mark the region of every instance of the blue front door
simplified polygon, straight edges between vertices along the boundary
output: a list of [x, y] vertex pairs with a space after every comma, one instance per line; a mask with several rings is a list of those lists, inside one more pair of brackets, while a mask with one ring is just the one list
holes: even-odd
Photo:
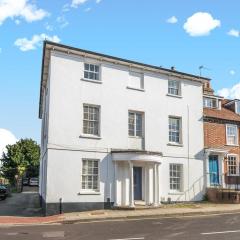
[[134, 182], [134, 200], [142, 200], [142, 167], [135, 167], [133, 168]]
[[216, 155], [212, 155], [210, 156], [209, 157], [209, 169], [210, 181], [210, 185], [219, 185], [219, 171], [218, 156]]

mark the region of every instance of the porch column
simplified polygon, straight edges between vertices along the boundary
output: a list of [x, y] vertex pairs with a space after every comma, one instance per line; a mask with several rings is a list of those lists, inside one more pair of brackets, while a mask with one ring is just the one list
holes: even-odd
[[209, 166], [209, 154], [210, 156], [209, 152], [206, 152], [205, 155], [205, 165], [206, 163], [205, 168], [205, 172], [206, 176], [205, 174], [206, 187], [209, 187], [210, 185], [210, 181]]
[[153, 172], [153, 206], [158, 206], [158, 182], [157, 167], [157, 163], [154, 163]]
[[146, 206], [150, 204], [149, 191], [149, 168], [147, 164], [146, 163], [144, 170], [145, 168], [145, 197], [144, 201], [145, 199], [145, 204]]
[[157, 197], [158, 205], [161, 205], [160, 192], [160, 181], [159, 183], [160, 179], [160, 163], [158, 163], [157, 166], [157, 181], [158, 189], [157, 187], [158, 193]]
[[118, 165], [116, 160], [114, 163], [114, 168], [115, 182], [115, 195], [114, 206], [117, 207], [118, 205]]
[[134, 187], [133, 172], [133, 165], [131, 161], [129, 161], [129, 207], [134, 207]]
[[225, 173], [225, 159], [227, 156], [227, 154], [224, 154], [220, 157], [222, 157], [221, 166], [221, 183], [223, 188], [226, 188]]

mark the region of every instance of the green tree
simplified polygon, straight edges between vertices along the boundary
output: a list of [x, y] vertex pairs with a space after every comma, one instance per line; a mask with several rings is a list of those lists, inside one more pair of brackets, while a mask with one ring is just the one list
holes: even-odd
[[7, 145], [6, 148], [7, 150], [5, 154], [4, 152], [1, 161], [2, 159], [2, 169], [1, 169], [3, 177], [4, 177], [9, 180], [9, 181], [13, 186], [16, 182], [16, 181], [24, 176], [34, 177], [38, 175], [39, 164], [40, 156], [40, 148], [38, 144], [34, 140], [30, 139], [21, 139], [16, 143], [12, 145]]

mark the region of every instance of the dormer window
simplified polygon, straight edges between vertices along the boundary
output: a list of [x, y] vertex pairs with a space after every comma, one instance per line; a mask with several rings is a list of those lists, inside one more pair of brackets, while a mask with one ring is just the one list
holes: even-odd
[[238, 99], [234, 99], [236, 100], [232, 100], [225, 104], [225, 107], [239, 115], [240, 115], [240, 100]]
[[203, 106], [206, 108], [218, 108], [218, 100], [214, 98], [204, 97], [203, 100]]
[[235, 101], [235, 112], [240, 115], [240, 101]]

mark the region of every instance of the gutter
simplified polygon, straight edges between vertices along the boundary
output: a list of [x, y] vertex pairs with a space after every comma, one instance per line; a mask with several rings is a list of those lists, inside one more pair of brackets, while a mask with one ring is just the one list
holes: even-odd
[[44, 40], [43, 45], [42, 59], [41, 74], [40, 89], [39, 98], [39, 111], [38, 116], [40, 120], [42, 116], [41, 117], [42, 113], [41, 111], [42, 97], [42, 92], [43, 76], [44, 68], [44, 64], [46, 45], [47, 42], [45, 41]]

